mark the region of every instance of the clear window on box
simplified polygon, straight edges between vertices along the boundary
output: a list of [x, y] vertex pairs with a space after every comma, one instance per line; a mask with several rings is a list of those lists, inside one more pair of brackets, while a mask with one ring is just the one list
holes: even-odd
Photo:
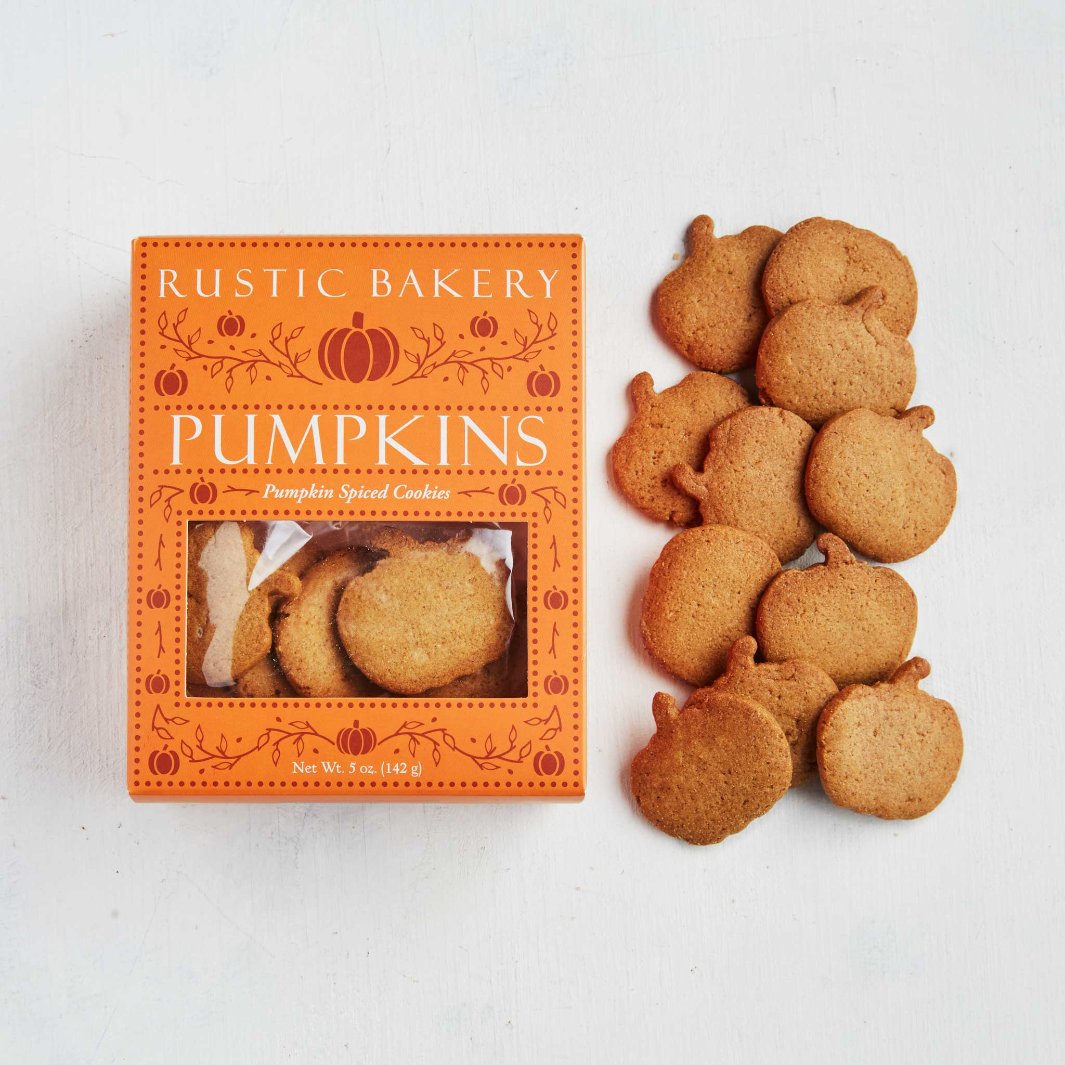
[[186, 689], [189, 696], [219, 698], [518, 698], [527, 695], [527, 523], [283, 521], [197, 521], [188, 525], [186, 604]]

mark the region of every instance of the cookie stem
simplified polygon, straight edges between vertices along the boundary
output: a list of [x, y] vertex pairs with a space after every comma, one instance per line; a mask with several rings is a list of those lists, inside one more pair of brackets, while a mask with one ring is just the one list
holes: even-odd
[[701, 502], [707, 498], [708, 491], [705, 479], [698, 474], [690, 465], [682, 463], [674, 466], [671, 474], [674, 485], [680, 491]]
[[727, 667], [726, 672], [732, 672], [755, 667], [755, 657], [758, 647], [757, 640], [752, 636], [746, 635], [740, 637], [733, 643], [728, 655]]
[[916, 406], [905, 411], [898, 417], [908, 426], [921, 433], [935, 422], [934, 410], [928, 406]]
[[689, 227], [688, 238], [689, 254], [695, 255], [708, 250], [714, 239], [714, 222], [708, 215], [700, 215], [695, 218]]
[[671, 730], [679, 714], [679, 710], [675, 698], [667, 693], [659, 692], [654, 697], [652, 709], [658, 732], [667, 732]]
[[928, 661], [920, 657], [914, 657], [902, 664], [895, 672], [890, 679], [890, 683], [894, 685], [916, 688], [920, 681], [928, 677], [931, 671]]
[[886, 292], [880, 286], [872, 286], [862, 291], [847, 305], [856, 310], [862, 318], [881, 307], [886, 299]]
[[655, 398], [654, 383], [651, 374], [645, 371], [638, 374], [630, 384], [630, 395], [635, 408], [638, 412]]
[[839, 537], [831, 533], [823, 533], [816, 541], [817, 548], [823, 555], [825, 559], [825, 566], [834, 567], [848, 564], [854, 561], [853, 555], [846, 543]]

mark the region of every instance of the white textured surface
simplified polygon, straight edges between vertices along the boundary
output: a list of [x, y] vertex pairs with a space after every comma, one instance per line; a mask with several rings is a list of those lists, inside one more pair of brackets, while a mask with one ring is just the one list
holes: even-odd
[[[561, 1062], [565, 1061], [1034, 1062], [1060, 1058], [1063, 1023], [1062, 585], [1062, 341], [1065, 12], [1058, 3], [665, 3], [643, 5], [551, 3], [70, 3], [8, 4], [0, 49], [0, 285], [3, 724], [0, 757], [0, 1056], [4, 1062]], [[590, 630], [590, 795], [581, 807], [133, 806], [123, 791], [127, 240], [141, 232], [581, 231], [588, 242]], [[884, 824], [835, 810], [813, 791], [787, 797], [763, 822], [717, 848], [692, 850], [654, 833], [631, 810], [623, 768], [650, 731], [650, 696], [664, 681], [634, 653], [628, 631], [642, 576], [668, 533], [630, 514], [606, 485], [604, 454], [625, 420], [624, 384], [640, 368], [669, 384], [685, 371], [648, 326], [647, 299], [697, 211], [713, 213], [721, 233], [823, 213], [882, 230], [913, 258], [920, 284], [918, 400], [938, 408], [932, 438], [959, 466], [961, 506], [943, 542], [903, 568], [921, 599], [917, 649], [934, 663], [929, 689], [954, 701], [966, 727], [967, 756], [955, 791], [936, 814], [917, 824]]]

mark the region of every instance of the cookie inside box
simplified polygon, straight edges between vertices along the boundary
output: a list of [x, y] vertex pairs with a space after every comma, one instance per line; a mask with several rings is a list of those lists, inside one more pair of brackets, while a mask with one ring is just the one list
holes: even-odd
[[188, 526], [185, 682], [188, 697], [252, 699], [303, 698], [524, 698], [528, 692], [527, 579], [528, 523], [309, 521], [191, 521]]

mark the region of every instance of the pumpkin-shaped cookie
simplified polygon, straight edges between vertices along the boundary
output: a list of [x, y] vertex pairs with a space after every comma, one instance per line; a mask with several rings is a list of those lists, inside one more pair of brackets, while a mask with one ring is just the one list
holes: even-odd
[[672, 477], [677, 488], [696, 499], [703, 523], [730, 525], [756, 535], [769, 544], [784, 563], [800, 556], [811, 545], [818, 529], [806, 505], [802, 483], [809, 449], [815, 431], [799, 417], [786, 410], [763, 407], [746, 407], [725, 418], [710, 433], [709, 448], [700, 473], [687, 464], [675, 466]]
[[688, 258], [661, 282], [653, 300], [654, 317], [666, 340], [682, 355], [699, 368], [721, 372], [731, 372], [752, 364], [767, 316], [759, 288], [763, 265], [782, 234], [765, 226], [753, 226], [734, 236], [715, 237], [713, 220], [706, 215], [695, 218], [688, 230]]
[[259, 557], [251, 530], [241, 522], [204, 522], [192, 527], [189, 535], [187, 588], [186, 669], [189, 682], [218, 689], [232, 685], [236, 679], [269, 654], [273, 640], [271, 618], [278, 603], [297, 595], [301, 586], [297, 576], [279, 570], [251, 588], [252, 574]]
[[822, 668], [838, 686], [859, 682], [869, 683], [886, 678], [903, 662], [912, 645], [917, 623], [917, 600], [906, 579], [891, 569], [869, 565], [855, 559], [844, 542], [832, 534], [823, 534], [816, 542], [826, 561], [803, 570], [785, 570], [769, 585], [758, 604], [755, 626], [758, 643], [766, 660], [780, 662], [801, 658]]
[[790, 746], [793, 770], [791, 786], [800, 784], [816, 772], [816, 726], [823, 707], [839, 690], [823, 668], [802, 659], [791, 659], [779, 662], [756, 662], [757, 642], [752, 636], [738, 639], [730, 651], [726, 670], [709, 688], [697, 690], [690, 698], [690, 703], [697, 703], [709, 693], [726, 693], [751, 699], [771, 714], [783, 730]]
[[848, 686], [830, 701], [822, 713], [817, 732], [817, 760], [824, 790], [834, 804], [885, 819], [913, 819], [929, 813], [946, 797], [959, 771], [963, 752], [963, 738], [958, 718], [950, 704], [920, 690], [918, 684], [931, 673], [928, 662], [916, 657], [901, 666], [887, 683]]
[[762, 401], [794, 412], [812, 425], [819, 426], [832, 417], [860, 407], [885, 415], [904, 410], [917, 383], [913, 350], [906, 337], [893, 333], [877, 316], [886, 296], [880, 287], [866, 289], [846, 305], [816, 299], [804, 300], [786, 308], [770, 322], [761, 339], [756, 366], [756, 382]]
[[671, 471], [678, 464], [698, 465], [705, 453], [707, 438], [712, 428], [731, 413], [749, 405], [749, 399], [744, 389], [732, 380], [713, 373], [693, 372], [677, 384], [656, 394], [651, 375], [645, 372], [636, 376], [630, 388], [634, 412], [632, 419], [612, 450], [612, 464], [615, 482], [621, 493], [648, 517], [681, 525], [691, 525], [697, 521], [697, 508], [692, 498], [675, 487]]
[[816, 217], [797, 223], [782, 236], [766, 263], [762, 278], [762, 291], [769, 314], [774, 317], [791, 305], [804, 300], [817, 299], [832, 303], [847, 303], [873, 285], [885, 291], [885, 303], [878, 313], [881, 321], [893, 332], [905, 336], [909, 334], [915, 321], [917, 304], [917, 285], [910, 263], [894, 244], [872, 232], [843, 222]]
[[694, 685], [706, 685], [724, 668], [730, 647], [739, 637], [752, 632], [756, 605], [767, 584], [780, 572], [780, 562], [771, 547], [753, 534], [722, 525], [706, 525], [679, 533], [666, 544], [651, 570], [642, 604], [641, 630], [648, 652], [665, 670]]
[[805, 478], [806, 499], [815, 518], [861, 553], [878, 561], [893, 562], [905, 560], [923, 552], [937, 540], [948, 524], [956, 502], [957, 485], [954, 464], [921, 435], [934, 421], [933, 409], [921, 405], [896, 416], [884, 416], [862, 408], [833, 418], [820, 430], [811, 446]]
[[784, 733], [772, 716], [751, 700], [720, 692], [707, 692], [697, 701], [691, 701], [680, 711], [673, 697], [660, 692], [655, 696], [653, 710], [657, 731], [646, 747], [635, 756], [631, 769], [631, 791], [643, 815], [659, 830], [693, 844], [714, 844], [746, 827], [751, 821], [767, 812], [787, 792], [792, 776], [791, 754]]
[[461, 536], [444, 542], [419, 542], [395, 530], [377, 542], [390, 552], [368, 571], [347, 583], [337, 613], [337, 627], [343, 646], [360, 672], [384, 689], [401, 694], [419, 694], [478, 671], [501, 656], [508, 646], [514, 626], [507, 594], [509, 571], [502, 560], [472, 549]]

